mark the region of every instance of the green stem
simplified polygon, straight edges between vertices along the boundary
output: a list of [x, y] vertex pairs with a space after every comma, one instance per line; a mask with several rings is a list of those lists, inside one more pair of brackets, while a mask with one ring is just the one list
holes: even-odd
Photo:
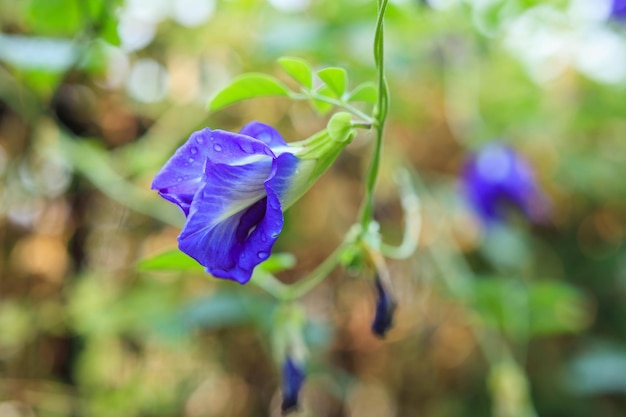
[[378, 9], [374, 43], [374, 57], [377, 71], [378, 93], [378, 98], [374, 118], [374, 125], [376, 129], [376, 140], [370, 164], [367, 175], [366, 184], [365, 195], [360, 214], [359, 222], [363, 226], [363, 230], [367, 230], [367, 227], [373, 219], [373, 195], [378, 175], [382, 151], [384, 126], [386, 121], [387, 113], [389, 102], [389, 95], [385, 73], [384, 58], [384, 16], [387, 8], [388, 0], [378, 0]]
[[378, 6], [374, 45], [374, 57], [377, 71], [378, 89], [378, 98], [373, 118], [344, 102], [312, 92], [305, 94], [290, 94], [292, 99], [315, 99], [329, 103], [342, 108], [362, 119], [365, 123], [357, 122], [353, 123], [353, 127], [360, 127], [369, 128], [373, 126], [376, 130], [376, 141], [367, 176], [365, 195], [360, 215], [360, 220], [357, 226], [358, 233], [349, 233], [345, 241], [324, 261], [313, 271], [303, 279], [291, 285], [286, 285], [276, 279], [272, 274], [262, 271], [257, 272], [252, 281], [276, 298], [285, 301], [296, 300], [306, 294], [326, 279], [336, 266], [340, 263], [340, 259], [345, 250], [361, 240], [373, 219], [373, 194], [377, 179], [382, 151], [383, 133], [388, 107], [389, 97], [384, 65], [384, 16], [387, 8], [388, 0], [378, 0]]
[[262, 270], [255, 271], [253, 279], [251, 281], [277, 299], [284, 301], [289, 301], [296, 300], [304, 296], [322, 282], [337, 266], [340, 262], [341, 257], [347, 247], [353, 244], [352, 240], [346, 240], [314, 270], [302, 279], [295, 283], [289, 285], [285, 284], [280, 281], [270, 273]]
[[307, 94], [301, 94], [293, 93], [289, 95], [290, 98], [296, 100], [308, 100], [313, 99], [325, 102], [344, 109], [345, 110], [360, 118], [365, 122], [371, 124], [375, 123], [371, 116], [368, 115], [351, 105], [343, 101], [335, 99], [331, 97], [320, 95], [314, 92], [307, 92]]
[[422, 225], [422, 220], [420, 200], [412, 185], [409, 171], [403, 170], [398, 172], [397, 179], [403, 211], [404, 223], [405, 222], [403, 239], [399, 246], [392, 246], [381, 242], [380, 247], [381, 253], [386, 257], [396, 259], [405, 259], [412, 255], [416, 250], [418, 246]]

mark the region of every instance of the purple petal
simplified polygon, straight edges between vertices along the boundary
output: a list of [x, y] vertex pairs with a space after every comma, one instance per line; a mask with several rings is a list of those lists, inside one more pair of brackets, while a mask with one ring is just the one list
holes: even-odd
[[274, 156], [269, 147], [262, 142], [240, 134], [205, 128], [192, 134], [186, 143], [182, 145], [168, 161], [155, 177], [152, 184], [152, 189], [156, 189], [162, 197], [179, 205], [185, 214], [188, 215], [193, 197], [205, 182], [204, 176], [207, 160], [217, 163], [225, 163], [233, 165], [241, 164], [250, 159], [250, 155], [259, 155]]
[[202, 179], [204, 172], [204, 165], [205, 161], [209, 156], [211, 149], [206, 146], [213, 132], [210, 129], [206, 128], [200, 131], [195, 132], [191, 135], [187, 142], [183, 144], [167, 162], [155, 177], [152, 184], [152, 189], [156, 189], [162, 197], [177, 204], [187, 214], [188, 214], [192, 199], [198, 189], [202, 184]]
[[244, 126], [239, 133], [245, 135], [252, 137], [261, 141], [268, 145], [271, 148], [283, 146], [287, 145], [283, 138], [277, 130], [271, 126], [257, 121], [253, 121]]
[[272, 190], [267, 188], [265, 183], [277, 170], [276, 164], [271, 158], [240, 166], [232, 166], [221, 164], [211, 164], [207, 166], [206, 183], [195, 196], [185, 225], [179, 237], [179, 246], [181, 250], [194, 258], [216, 277], [232, 279], [244, 284], [250, 279], [253, 267], [267, 258], [283, 226], [283, 216], [277, 194]]
[[277, 194], [282, 206], [285, 203], [284, 198], [292, 183], [293, 176], [296, 172], [299, 161], [297, 157], [289, 153], [282, 153], [276, 160], [276, 171], [274, 175], [267, 183], [268, 188], [270, 188]]
[[512, 149], [499, 143], [492, 143], [483, 148], [480, 152], [469, 160], [464, 169], [463, 178], [466, 194], [470, 203], [483, 221], [487, 224], [503, 219], [503, 210], [507, 204], [518, 208], [533, 221], [540, 222], [547, 218], [548, 202], [537, 182], [531, 167], [525, 160]]
[[283, 364], [282, 373], [282, 385], [283, 397], [281, 407], [283, 413], [287, 413], [291, 411], [297, 410], [300, 391], [305, 380], [305, 373], [302, 365], [294, 361], [291, 357], [287, 357]]
[[394, 314], [397, 307], [397, 304], [392, 295], [383, 285], [378, 276], [375, 280], [375, 285], [377, 296], [376, 310], [374, 319], [371, 326], [372, 332], [378, 337], [383, 338], [393, 325]]
[[613, 0], [612, 2], [610, 16], [615, 19], [622, 20], [626, 20], [626, 0]]

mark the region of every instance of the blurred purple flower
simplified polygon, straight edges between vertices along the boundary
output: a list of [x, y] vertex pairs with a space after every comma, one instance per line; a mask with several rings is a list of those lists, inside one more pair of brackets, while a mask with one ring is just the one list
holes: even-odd
[[377, 294], [377, 300], [375, 316], [371, 328], [373, 333], [378, 337], [383, 338], [392, 326], [394, 313], [397, 305], [391, 294], [383, 285], [379, 278], [376, 277], [375, 282], [375, 286]]
[[610, 16], [615, 19], [620, 20], [626, 20], [626, 0], [612, 0], [611, 8], [610, 12]]
[[547, 199], [537, 182], [531, 167], [525, 159], [509, 146], [498, 142], [492, 142], [470, 157], [463, 168], [462, 181], [465, 194], [470, 204], [476, 213], [485, 224], [489, 224], [504, 220], [506, 206], [513, 206], [520, 210], [533, 222], [542, 222], [547, 219], [549, 204]]
[[281, 407], [283, 413], [285, 414], [298, 409], [298, 397], [305, 378], [305, 374], [301, 365], [296, 363], [291, 357], [287, 357], [283, 365], [282, 372], [282, 391], [283, 397]]
[[152, 186], [164, 198], [178, 205], [186, 215], [186, 222], [178, 238], [180, 249], [206, 267], [206, 271], [217, 277], [231, 279], [243, 284], [250, 279], [253, 268], [268, 257], [283, 226], [283, 208], [287, 191], [299, 162], [298, 158], [289, 152], [289, 148], [278, 132], [270, 126], [255, 121], [244, 127], [239, 134], [206, 128], [191, 135], [187, 142], [180, 147], [155, 177]]

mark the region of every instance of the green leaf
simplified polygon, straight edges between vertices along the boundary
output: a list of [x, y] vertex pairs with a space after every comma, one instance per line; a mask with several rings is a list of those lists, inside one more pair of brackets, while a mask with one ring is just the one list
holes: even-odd
[[588, 325], [590, 320], [585, 297], [578, 289], [566, 283], [549, 281], [551, 282], [537, 282], [530, 287], [529, 304], [531, 330], [532, 334], [539, 334], [543, 335], [565, 333], [575, 333], [581, 331]]
[[226, 87], [216, 94], [209, 104], [209, 111], [217, 111], [227, 106], [243, 100], [260, 97], [269, 96], [287, 96], [290, 92], [284, 85], [273, 77], [259, 73], [248, 73], [240, 76], [236, 78]]
[[529, 330], [531, 336], [570, 333], [575, 333], [584, 329], [589, 324], [589, 315], [587, 311], [585, 298], [579, 290], [565, 283], [548, 281], [535, 282], [525, 286], [505, 278], [486, 277], [476, 280], [475, 285], [475, 306], [476, 310], [487, 325], [503, 329], [511, 336], [526, 337]]
[[[315, 99], [311, 99], [311, 103], [313, 107], [320, 115], [324, 115], [331, 111], [334, 105], [325, 101]], [[332, 90], [328, 86], [324, 85], [315, 92], [319, 95], [335, 99], [337, 97]]]
[[330, 67], [321, 70], [316, 73], [320, 78], [338, 97], [342, 97], [345, 92], [348, 81], [347, 72], [342, 68], [334, 67]]
[[354, 130], [352, 126], [352, 118], [350, 114], [346, 112], [340, 112], [333, 115], [329, 121], [327, 125], [328, 133], [332, 140], [339, 142], [343, 142], [350, 141], [354, 135]]
[[62, 35], [74, 35], [83, 25], [88, 24], [82, 17], [80, 7], [80, 3], [72, 0], [31, 0], [30, 5], [26, 19], [27, 24], [30, 30], [39, 35], [47, 36]]
[[282, 57], [277, 60], [285, 72], [300, 84], [304, 87], [309, 90], [312, 88], [312, 70], [309, 65], [305, 60], [299, 58], [293, 57]]
[[177, 249], [173, 249], [159, 254], [153, 257], [141, 260], [137, 263], [137, 268], [142, 271], [167, 271], [190, 272], [203, 273], [205, 268], [195, 260]]
[[368, 102], [374, 104], [377, 102], [378, 97], [378, 93], [376, 85], [372, 82], [366, 82], [357, 86], [353, 91], [349, 93], [347, 101], [351, 102], [356, 101]]

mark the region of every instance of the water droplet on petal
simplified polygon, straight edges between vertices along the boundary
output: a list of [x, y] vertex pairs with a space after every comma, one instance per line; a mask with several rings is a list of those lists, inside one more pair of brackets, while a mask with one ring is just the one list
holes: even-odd
[[[200, 136], [197, 136], [196, 138], [196, 142], [199, 144], [204, 144], [204, 138]], [[192, 153], [196, 153], [193, 150], [196, 148], [192, 148]]]
[[264, 259], [268, 257], [268, 253], [262, 251], [257, 253], [258, 258], [263, 259]]
[[213, 147], [215, 151], [219, 152], [223, 149], [221, 145], [217, 144], [216, 143]]
[[199, 150], [195, 147], [191, 147], [190, 149], [190, 153], [192, 154], [196, 154], [198, 151]]
[[280, 234], [276, 233], [272, 233], [271, 236], [271, 238], [276, 239], [274, 238], [278, 238], [278, 235]]
[[266, 242], [267, 240], [267, 236], [265, 234], [261, 234], [260, 237], [262, 242]]
[[177, 182], [182, 182], [183, 180], [183, 178], [182, 177], [178, 177], [177, 180]]
[[193, 163], [194, 162], [194, 158], [189, 157], [191, 158], [188, 159], [189, 163]]

